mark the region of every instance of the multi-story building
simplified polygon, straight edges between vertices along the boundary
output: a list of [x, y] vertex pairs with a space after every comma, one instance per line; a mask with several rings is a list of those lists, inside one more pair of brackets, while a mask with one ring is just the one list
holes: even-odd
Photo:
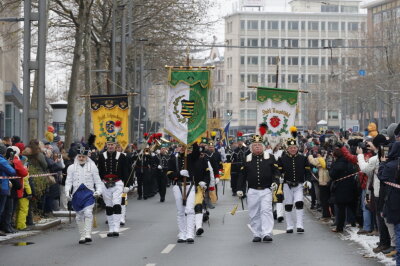
[[[22, 115], [21, 111], [22, 107], [22, 95], [20, 91], [20, 81], [21, 77], [20, 64], [21, 60], [20, 51], [20, 29], [17, 22], [1, 22], [0, 25], [0, 137], [17, 135], [21, 136], [22, 132], [21, 122], [22, 120]], [[4, 9], [0, 5], [0, 17], [16, 17], [20, 16], [19, 4], [14, 5], [16, 6], [11, 5]]]
[[247, 11], [243, 8], [225, 17], [225, 35], [227, 47], [224, 56], [225, 60], [226, 90], [225, 101], [227, 110], [233, 110], [231, 127], [248, 132], [254, 131], [256, 124], [256, 90], [247, 86], [263, 86], [284, 88], [305, 90], [311, 93], [300, 96], [299, 111], [296, 124], [300, 127], [309, 128], [315, 128], [318, 120], [326, 120], [330, 128], [338, 129], [342, 126], [341, 122], [342, 118], [341, 107], [338, 101], [334, 101], [330, 96], [338, 93], [342, 89], [339, 83], [332, 87], [331, 79], [340, 75], [344, 66], [347, 71], [357, 71], [362, 63], [359, 57], [350, 57], [350, 48], [363, 45], [363, 34], [366, 30], [366, 14], [360, 13], [360, 0], [328, 0], [324, 1], [310, 0], [293, 0], [289, 3], [292, 12]]

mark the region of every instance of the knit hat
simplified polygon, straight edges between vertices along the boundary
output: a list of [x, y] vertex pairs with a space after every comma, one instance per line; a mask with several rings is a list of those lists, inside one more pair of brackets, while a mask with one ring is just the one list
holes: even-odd
[[7, 148], [3, 143], [0, 143], [0, 155], [4, 155], [3, 156], [6, 154]]
[[394, 133], [398, 125], [395, 123], [393, 123], [389, 125], [387, 129], [387, 133], [389, 138], [393, 138], [395, 135], [395, 133]]

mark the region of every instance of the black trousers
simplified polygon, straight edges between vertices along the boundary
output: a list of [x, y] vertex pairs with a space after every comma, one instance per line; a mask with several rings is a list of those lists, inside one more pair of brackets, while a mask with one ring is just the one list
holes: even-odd
[[391, 244], [391, 238], [387, 227], [385, 223], [384, 219], [381, 215], [382, 210], [379, 210], [378, 205], [379, 198], [377, 197], [375, 197], [375, 203], [376, 201], [375, 207], [376, 205], [376, 212], [375, 210], [377, 223], [379, 234], [380, 242], [379, 240], [380, 245], [385, 246], [390, 246]]
[[158, 171], [157, 175], [158, 191], [161, 199], [165, 199], [166, 192], [167, 182], [166, 172], [163, 170], [159, 170], [161, 171]]
[[137, 184], [138, 186], [137, 190], [139, 198], [142, 198], [143, 196], [143, 176], [138, 176], [137, 179]]
[[237, 172], [232, 172], [231, 175], [231, 186], [232, 192], [236, 193], [237, 191], [238, 174]]
[[346, 207], [348, 212], [352, 212], [354, 215], [355, 209], [354, 203], [350, 203], [352, 202], [348, 203], [337, 203], [336, 225], [336, 229], [339, 231], [343, 231], [345, 223], [346, 217]]
[[319, 186], [320, 192], [320, 202], [322, 210], [322, 218], [330, 218], [331, 216], [329, 210], [329, 206], [330, 190], [329, 186], [321, 186], [321, 185]]

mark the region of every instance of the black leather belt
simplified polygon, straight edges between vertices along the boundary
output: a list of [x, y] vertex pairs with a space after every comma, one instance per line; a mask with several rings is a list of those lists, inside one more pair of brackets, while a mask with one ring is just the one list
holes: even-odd
[[252, 189], [259, 190], [264, 190], [268, 187], [256, 187]]
[[289, 187], [297, 187], [300, 183], [299, 182], [285, 181], [285, 183], [287, 183]]
[[[184, 182], [180, 181], [175, 181], [174, 180], [173, 185], [183, 186]], [[193, 184], [191, 183], [193, 182], [190, 181], [186, 182], [187, 187], [189, 184], [189, 186]]]

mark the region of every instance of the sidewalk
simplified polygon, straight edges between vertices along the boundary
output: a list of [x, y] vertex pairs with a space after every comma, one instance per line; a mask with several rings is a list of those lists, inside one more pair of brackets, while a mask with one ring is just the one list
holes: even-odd
[[[360, 255], [366, 258], [374, 258], [383, 264], [389, 266], [396, 265], [395, 261], [391, 258], [387, 258], [383, 253], [374, 253], [372, 249], [376, 247], [376, 243], [379, 242], [379, 237], [377, 236], [358, 235], [357, 233], [359, 229], [352, 227], [347, 227], [343, 230], [346, 232], [337, 234], [333, 233], [332, 232], [332, 236], [337, 235], [340, 239], [345, 240], [349, 240], [354, 242], [360, 245]], [[310, 213], [317, 219], [321, 216], [321, 213], [315, 210], [310, 210], [311, 204], [311, 199], [309, 196], [305, 196], [305, 205]], [[327, 230], [330, 230], [332, 228], [330, 226], [331, 222], [319, 222], [322, 224], [327, 225]]]

